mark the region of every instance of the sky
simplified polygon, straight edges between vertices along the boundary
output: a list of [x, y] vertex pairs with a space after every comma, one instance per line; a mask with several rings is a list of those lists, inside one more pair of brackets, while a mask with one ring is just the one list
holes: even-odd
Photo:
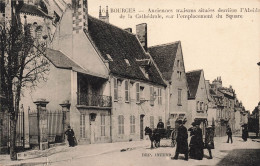
[[[260, 100], [259, 91], [260, 93], [259, 82], [260, 70], [257, 64], [260, 60], [260, 12], [239, 12], [241, 8], [258, 8], [260, 11], [260, 1], [254, 0], [243, 1], [237, 0], [231, 0], [227, 1], [221, 0], [213, 0], [209, 1], [205, 0], [176, 0], [172, 2], [172, 0], [88, 0], [88, 11], [91, 16], [98, 17], [99, 9], [100, 4], [104, 9], [108, 4], [109, 10], [109, 22], [121, 28], [132, 28], [135, 34], [135, 26], [140, 23], [147, 23], [148, 29], [148, 46], [170, 43], [177, 41], [181, 41], [182, 48], [184, 59], [185, 70], [188, 71], [199, 69], [204, 69], [205, 78], [211, 82], [220, 75], [224, 86], [229, 88], [230, 84], [234, 88], [238, 98], [243, 104], [247, 110], [252, 111]], [[214, 18], [210, 19], [176, 19], [176, 9], [185, 9], [208, 9], [210, 8], [215, 10]], [[175, 18], [169, 19], [165, 19], [166, 14], [162, 13], [164, 19], [147, 19], [135, 18], [135, 14], [148, 14], [148, 9], [159, 9], [174, 10], [168, 15], [175, 15]], [[126, 18], [124, 19], [120, 18], [121, 13], [111, 13], [111, 9], [116, 9], [119, 8], [134, 8], [135, 12], [132, 19]], [[223, 13], [223, 19], [216, 18], [216, 13], [219, 8], [232, 10], [237, 9], [237, 13], [233, 12]], [[226, 18], [226, 14], [240, 15], [244, 18]], [[178, 13], [181, 14], [190, 14], [192, 13]], [[141, 13], [138, 11], [144, 11]], [[199, 14], [198, 12], [193, 14]]]

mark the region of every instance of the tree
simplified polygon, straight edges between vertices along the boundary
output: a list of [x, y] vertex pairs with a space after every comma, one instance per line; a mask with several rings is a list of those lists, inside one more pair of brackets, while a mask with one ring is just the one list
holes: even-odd
[[15, 144], [16, 140], [16, 125], [18, 117], [19, 107], [21, 96], [23, 88], [36, 87], [38, 82], [47, 80], [47, 76], [49, 69], [49, 62], [45, 56], [46, 42], [41, 42], [35, 38], [32, 34], [31, 26], [25, 22], [24, 25], [20, 22], [20, 16], [18, 12], [12, 13], [12, 18], [10, 22], [5, 22], [5, 26], [0, 33], [0, 45], [1, 51], [0, 55], [1, 85], [1, 90], [6, 99], [7, 108], [10, 115], [10, 157], [13, 161], [17, 159], [16, 153], [17, 153]]

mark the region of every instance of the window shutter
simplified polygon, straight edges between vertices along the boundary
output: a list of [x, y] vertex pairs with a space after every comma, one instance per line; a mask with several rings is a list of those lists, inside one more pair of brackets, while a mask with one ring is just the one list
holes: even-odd
[[118, 99], [118, 87], [117, 80], [118, 79], [114, 78], [114, 101], [117, 101]]

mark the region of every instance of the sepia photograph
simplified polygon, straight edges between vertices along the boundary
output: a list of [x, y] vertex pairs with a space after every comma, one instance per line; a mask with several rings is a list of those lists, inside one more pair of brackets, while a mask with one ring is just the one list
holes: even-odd
[[260, 123], [259, 119], [260, 105], [260, 0], [252, 0], [113, 0], [0, 0], [0, 166], [82, 166], [86, 165], [99, 166], [144, 166], [170, 165], [191, 166], [207, 165], [228, 166], [253, 166], [260, 165]]

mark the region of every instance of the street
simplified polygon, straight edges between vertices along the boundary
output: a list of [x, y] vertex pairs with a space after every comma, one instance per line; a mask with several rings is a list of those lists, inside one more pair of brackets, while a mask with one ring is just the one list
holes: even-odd
[[175, 148], [170, 147], [170, 140], [161, 140], [161, 147], [150, 149], [150, 144], [149, 140], [126, 142], [120, 142], [104, 144], [80, 145], [72, 148], [65, 146], [56, 147], [43, 156], [38, 158], [15, 161], [3, 160], [3, 154], [0, 158], [0, 165], [41, 165], [63, 166], [80, 165], [88, 165], [99, 166], [104, 165], [109, 166], [122, 165], [126, 166], [157, 165], [162, 165], [166, 166], [175, 165], [243, 165], [251, 166], [249, 165], [259, 165], [260, 161], [260, 146], [259, 139], [250, 139], [246, 142], [243, 142], [240, 136], [233, 136], [233, 144], [226, 142], [227, 137], [215, 137], [215, 149], [212, 151], [213, 155], [213, 159], [208, 159], [208, 154], [207, 150], [204, 150], [204, 156], [203, 160], [199, 160], [189, 159], [189, 161], [184, 161], [184, 155], [180, 155], [178, 160], [173, 160], [172, 158], [175, 153]]

